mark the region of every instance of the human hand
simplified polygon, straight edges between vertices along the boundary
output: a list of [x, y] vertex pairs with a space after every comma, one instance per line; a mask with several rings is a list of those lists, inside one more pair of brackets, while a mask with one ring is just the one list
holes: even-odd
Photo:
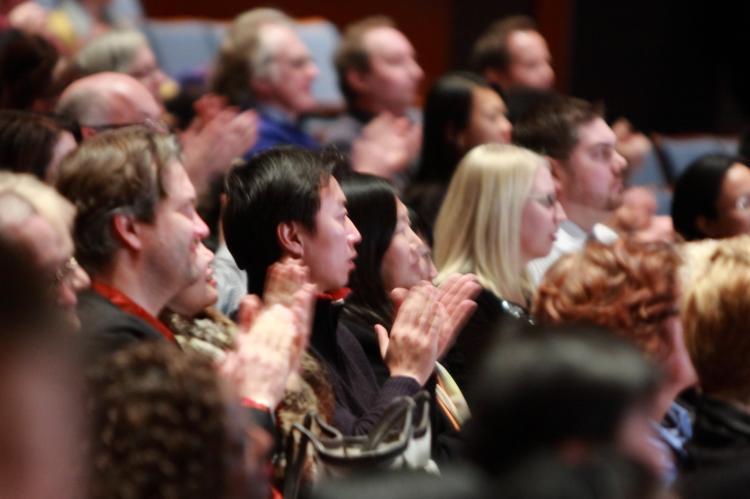
[[298, 277], [307, 275], [307, 269], [301, 266], [297, 260], [280, 263], [273, 271], [269, 270], [265, 294], [271, 294], [271, 300], [263, 304], [257, 296], [249, 295], [241, 301], [238, 317], [239, 334], [237, 338], [237, 350], [228, 354], [221, 367], [222, 372], [238, 387], [241, 395], [273, 409], [283, 396], [288, 376], [297, 370], [302, 353], [307, 347], [311, 331], [316, 293], [315, 286]]
[[250, 110], [242, 112], [230, 107], [220, 107], [222, 100], [208, 99], [195, 107], [199, 114], [186, 132], [182, 134], [183, 152], [185, 167], [198, 192], [203, 192], [213, 179], [226, 173], [235, 159], [243, 156], [257, 141], [258, 129], [258, 118], [256, 113]]
[[361, 133], [352, 146], [352, 165], [354, 170], [363, 173], [367, 173], [391, 179], [407, 168], [411, 162], [415, 160], [421, 145], [422, 130], [420, 125], [414, 124], [407, 118], [394, 116], [389, 113], [382, 113], [365, 126]]
[[380, 345], [384, 360], [389, 369], [391, 376], [406, 376], [414, 378], [420, 385], [424, 385], [434, 369], [437, 356], [439, 333], [439, 322], [444, 319], [445, 312], [440, 303], [437, 289], [429, 283], [424, 282], [414, 286], [408, 293], [399, 308], [389, 336], [383, 325], [376, 325], [375, 329]]
[[439, 295], [439, 300], [445, 311], [446, 319], [440, 323], [440, 334], [438, 342], [438, 359], [442, 358], [454, 343], [456, 338], [467, 321], [476, 309], [477, 305], [473, 300], [482, 288], [473, 274], [452, 274], [438, 287]]

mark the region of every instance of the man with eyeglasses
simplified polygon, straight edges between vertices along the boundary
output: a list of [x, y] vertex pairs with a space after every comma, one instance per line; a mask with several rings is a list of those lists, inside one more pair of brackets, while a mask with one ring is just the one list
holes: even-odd
[[88, 275], [77, 263], [73, 256], [74, 248], [71, 232], [76, 210], [72, 204], [53, 189], [30, 175], [5, 172], [0, 172], [0, 236], [17, 243], [28, 252], [49, 284], [49, 288], [55, 301], [62, 311], [68, 327], [73, 330], [78, 329], [80, 325], [76, 312], [79, 292], [88, 287], [90, 283]]
[[514, 125], [512, 142], [547, 156], [558, 191], [559, 200], [568, 218], [560, 224], [552, 250], [547, 257], [531, 261], [527, 267], [533, 284], [539, 284], [548, 268], [562, 255], [581, 250], [589, 238], [608, 244], [614, 242], [619, 236], [605, 224], [611, 223], [615, 211], [623, 202], [624, 185], [623, 176], [628, 161], [616, 151], [617, 140], [614, 132], [603, 118], [602, 111], [587, 101], [565, 96], [556, 96], [535, 107]]
[[[163, 108], [146, 86], [129, 75], [112, 72], [101, 72], [77, 80], [68, 86], [62, 94], [56, 108], [58, 114], [79, 124], [84, 140], [104, 131], [137, 124], [146, 126], [156, 132], [167, 132], [168, 128], [162, 119]], [[221, 109], [217, 102], [203, 106], [211, 108], [200, 115], [201, 126], [195, 125], [180, 136], [184, 166], [199, 195], [208, 191], [211, 183], [222, 175], [236, 158], [255, 142], [257, 133], [256, 116], [253, 112], [239, 113], [233, 109]]]
[[[260, 8], [247, 11], [236, 18], [230, 27], [225, 42], [225, 48], [217, 62], [213, 84], [215, 92], [228, 98], [231, 104], [243, 107], [255, 107], [260, 115], [259, 137], [257, 143], [244, 154], [248, 158], [258, 152], [278, 145], [289, 144], [311, 149], [319, 148], [318, 142], [299, 127], [300, 116], [315, 109], [316, 103], [311, 91], [313, 82], [318, 74], [318, 70], [306, 47], [294, 29], [293, 22], [285, 13], [274, 9]], [[243, 61], [240, 68], [235, 63], [239, 60]]]

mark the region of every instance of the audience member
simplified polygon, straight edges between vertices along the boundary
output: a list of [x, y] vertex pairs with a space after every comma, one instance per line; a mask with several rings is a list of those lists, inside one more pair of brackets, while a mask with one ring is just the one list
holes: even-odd
[[18, 172], [27, 172], [50, 184], [54, 184], [56, 179], [59, 165], [64, 156], [77, 147], [74, 135], [63, 127], [59, 121], [51, 117], [32, 113], [6, 110], [0, 112], [0, 168]]
[[527, 320], [531, 290], [527, 281], [526, 264], [532, 259], [544, 256], [551, 250], [557, 228], [564, 215], [556, 196], [554, 184], [547, 161], [533, 152], [511, 145], [486, 144], [475, 148], [469, 152], [459, 165], [448, 188], [445, 201], [438, 216], [435, 232], [435, 260], [440, 273], [437, 280], [443, 280], [453, 273], [474, 273], [483, 287], [476, 300], [478, 307], [457, 339], [456, 344], [445, 359], [446, 367], [464, 391], [469, 385], [480, 357], [485, 353], [496, 323], [503, 318]]
[[[223, 386], [210, 360], [195, 353], [182, 352], [168, 344], [144, 343], [133, 345], [99, 361], [89, 372], [91, 436], [91, 468], [89, 474], [91, 499], [122, 497], [137, 499], [178, 497], [182, 499], [199, 498], [261, 498], [270, 497], [263, 462], [259, 459], [267, 449], [248, 448], [252, 430], [227, 386]], [[269, 442], [258, 439], [255, 446], [268, 446]]]
[[[355, 174], [341, 182], [346, 197], [349, 216], [360, 232], [362, 240], [358, 246], [358, 254], [349, 284], [351, 289], [342, 312], [341, 321], [360, 342], [379, 383], [385, 382], [389, 376], [389, 371], [382, 358], [376, 332], [378, 325], [390, 330], [394, 316], [394, 299], [398, 300], [398, 294], [424, 281], [431, 281], [435, 276], [434, 264], [424, 265], [423, 258], [429, 259], [429, 249], [411, 227], [407, 208], [397, 197], [393, 187], [385, 179], [363, 174]], [[446, 280], [440, 288], [447, 315], [444, 319], [438, 349], [438, 359], [442, 358], [452, 344], [456, 334], [474, 310], [475, 304], [469, 300], [480, 290], [472, 276], [456, 276]], [[436, 405], [433, 412], [439, 408], [454, 429], [458, 429], [469, 413], [460, 390], [448, 391], [455, 383], [446, 368], [437, 366]], [[441, 431], [436, 423], [432, 433], [437, 436]], [[444, 423], [433, 414], [433, 422]]]
[[555, 454], [571, 464], [580, 463], [600, 449], [614, 448], [637, 459], [656, 473], [659, 466], [659, 456], [651, 442], [650, 416], [658, 382], [655, 368], [632, 346], [602, 331], [567, 326], [561, 329], [520, 330], [514, 335], [496, 343], [483, 363], [473, 389], [473, 417], [466, 428], [467, 453], [473, 463], [491, 476], [497, 476], [529, 457], [541, 454]]
[[110, 352], [134, 341], [159, 339], [174, 341], [172, 333], [156, 318], [170, 299], [198, 278], [197, 249], [202, 238], [208, 236], [208, 229], [195, 210], [195, 191], [179, 159], [177, 144], [172, 136], [154, 134], [142, 125], [103, 133], [87, 140], [62, 163], [57, 186], [60, 191], [78, 207], [74, 233], [78, 258], [93, 278], [92, 290], [82, 295], [79, 312], [85, 333], [95, 352]]
[[424, 113], [424, 132], [418, 171], [414, 182], [405, 195], [408, 204], [418, 212], [432, 228], [449, 183], [461, 158], [475, 146], [487, 143], [509, 143], [511, 138], [511, 126], [506, 117], [507, 110], [503, 101], [482, 78], [471, 73], [456, 72], [444, 75], [433, 85], [427, 97]]
[[687, 241], [692, 241], [707, 238], [725, 238], [750, 232], [750, 170], [742, 158], [723, 154], [711, 154], [702, 157], [691, 163], [676, 182], [672, 200], [671, 214], [675, 230]]
[[292, 147], [273, 149], [255, 156], [246, 164], [234, 168], [227, 180], [227, 202], [223, 226], [227, 244], [239, 267], [247, 271], [249, 292], [260, 293], [268, 267], [285, 257], [299, 258], [309, 269], [310, 280], [322, 294], [317, 300], [310, 350], [327, 367], [336, 398], [334, 425], [345, 434], [362, 434], [372, 428], [390, 402], [397, 396], [417, 394], [432, 373], [437, 355], [439, 304], [436, 290], [426, 285], [418, 285], [409, 292], [399, 309], [384, 356], [390, 372], [390, 378], [380, 387], [359, 343], [350, 331], [340, 325], [338, 318], [347, 283], [357, 255], [355, 248], [362, 238], [347, 215], [346, 200], [337, 180], [331, 175], [333, 164], [317, 153]]
[[142, 33], [133, 30], [110, 31], [96, 37], [82, 47], [75, 55], [74, 61], [83, 76], [104, 72], [115, 72], [128, 74], [143, 84], [152, 94], [156, 100], [161, 102], [164, 98], [163, 88], [168, 79], [159, 66], [146, 38]]
[[555, 74], [551, 64], [551, 56], [545, 39], [539, 32], [537, 25], [531, 18], [518, 15], [501, 19], [491, 24], [475, 43], [472, 53], [472, 64], [475, 70], [482, 75], [499, 90], [505, 91], [518, 87], [532, 88], [542, 90], [551, 90], [555, 80]]
[[729, 468], [734, 464], [747, 461], [750, 456], [750, 412], [747, 406], [750, 387], [746, 358], [749, 345], [746, 334], [747, 312], [750, 307], [746, 290], [750, 283], [750, 252], [750, 238], [745, 235], [718, 242], [706, 241], [686, 245], [686, 264], [683, 284], [684, 294], [682, 316], [684, 324], [686, 345], [698, 376], [699, 394], [694, 402], [695, 418], [693, 438], [687, 445], [697, 471], [713, 468]]
[[[345, 29], [334, 58], [339, 84], [347, 104], [346, 112], [322, 130], [322, 143], [333, 145], [345, 154], [351, 154], [359, 170], [398, 180], [401, 187], [411, 174], [407, 169], [414, 163], [418, 153], [421, 115], [414, 108], [419, 84], [423, 77], [423, 72], [416, 60], [414, 48], [408, 39], [388, 17], [372, 16], [348, 25]], [[387, 151], [381, 150], [385, 144]]]
[[627, 161], [616, 151], [616, 136], [604, 120], [599, 109], [585, 101], [571, 97], [560, 96], [544, 100], [514, 125], [513, 136], [514, 143], [548, 156], [557, 188], [560, 202], [569, 219], [562, 222], [556, 236], [552, 251], [545, 257], [531, 262], [528, 268], [532, 284], [538, 285], [547, 269], [562, 255], [580, 250], [589, 237], [609, 244], [618, 238], [617, 234], [607, 226], [615, 211], [621, 205], [624, 191], [623, 176]]
[[306, 47], [294, 30], [292, 20], [284, 13], [275, 9], [257, 8], [246, 12], [235, 18], [227, 33], [216, 65], [213, 83], [213, 91], [227, 98], [230, 104], [244, 109], [255, 107], [260, 115], [259, 139], [245, 157], [277, 145], [290, 144], [313, 149], [318, 147], [317, 142], [300, 128], [298, 121], [301, 115], [314, 109], [315, 101], [311, 92], [312, 82], [319, 73]]
[[[121, 73], [103, 72], [79, 79], [65, 89], [57, 106], [57, 113], [67, 119], [79, 123], [85, 139], [105, 130], [138, 124], [142, 124], [160, 132], [166, 131], [166, 127], [160, 119], [163, 111], [162, 106], [145, 86], [132, 77]], [[253, 113], [237, 113], [232, 109], [219, 110], [212, 104], [205, 117], [195, 121], [193, 126], [181, 136], [185, 168], [199, 194], [204, 194], [209, 188], [212, 181], [223, 176], [233, 161], [256, 138], [255, 117]]]
[[[678, 395], [696, 383], [696, 375], [686, 349], [678, 310], [679, 294], [678, 276], [679, 256], [673, 247], [664, 243], [641, 243], [631, 240], [621, 240], [610, 246], [593, 241], [586, 245], [582, 251], [561, 257], [548, 271], [538, 290], [533, 310], [535, 319], [544, 323], [585, 323], [604, 327], [632, 342], [661, 368], [663, 377], [651, 417], [662, 441], [671, 451], [677, 465], [685, 467], [690, 465], [690, 458], [685, 447], [692, 434], [692, 424], [688, 410], [676, 402]], [[673, 481], [676, 475], [674, 464], [670, 459], [667, 465], [669, 482]]]
[[78, 302], [78, 293], [90, 285], [89, 276], [78, 264], [74, 256], [74, 246], [71, 234], [76, 211], [73, 205], [55, 190], [29, 174], [16, 174], [8, 172], [0, 172], [0, 235], [19, 244], [32, 258], [40, 275], [46, 280], [58, 307], [63, 314], [62, 321], [55, 326], [61, 329], [78, 329], [79, 322], [75, 309]]
[[54, 97], [53, 75], [59, 59], [58, 51], [46, 40], [38, 35], [28, 34], [22, 31], [13, 29], [0, 30], [0, 68], [3, 68], [0, 78], [0, 109], [33, 110], [43, 112], [51, 110]]
[[[84, 476], [80, 473], [85, 463], [81, 443], [85, 437], [84, 415], [77, 370], [65, 347], [69, 342], [59, 336], [62, 330], [46, 276], [39, 268], [37, 259], [22, 242], [14, 242], [12, 234], [7, 234], [4, 219], [0, 231], [0, 316], [2, 323], [0, 330], [0, 457], [0, 487], [3, 496], [16, 499], [39, 499], [52, 497], [70, 499], [85, 497]], [[0, 219], [9, 216], [8, 193], [3, 189], [0, 199]]]

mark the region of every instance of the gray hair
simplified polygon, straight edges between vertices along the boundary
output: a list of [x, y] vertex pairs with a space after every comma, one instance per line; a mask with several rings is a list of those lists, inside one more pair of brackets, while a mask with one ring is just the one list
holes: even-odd
[[85, 45], [79, 50], [74, 59], [75, 64], [81, 71], [85, 75], [108, 71], [124, 73], [128, 72], [138, 50], [143, 47], [149, 47], [146, 37], [140, 32], [133, 30], [117, 30], [100, 35]]

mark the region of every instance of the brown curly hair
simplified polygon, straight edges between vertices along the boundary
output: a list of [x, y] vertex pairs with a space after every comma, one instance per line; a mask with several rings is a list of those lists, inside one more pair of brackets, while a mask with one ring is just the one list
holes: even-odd
[[92, 427], [92, 460], [90, 497], [97, 499], [129, 498], [202, 499], [210, 497], [224, 497], [228, 486], [227, 479], [235, 451], [242, 459], [242, 449], [233, 449], [234, 441], [229, 436], [227, 403], [210, 360], [201, 355], [180, 351], [171, 344], [147, 342], [120, 351], [100, 362], [89, 372], [90, 412]]
[[643, 351], [656, 358], [663, 358], [670, 352], [672, 343], [664, 321], [677, 313], [678, 291], [677, 281], [680, 258], [675, 249], [667, 243], [646, 243], [625, 239], [610, 245], [590, 241], [581, 252], [564, 256], [550, 268], [538, 290], [532, 312], [538, 321], [545, 323], [588, 323], [607, 328], [632, 341]]

